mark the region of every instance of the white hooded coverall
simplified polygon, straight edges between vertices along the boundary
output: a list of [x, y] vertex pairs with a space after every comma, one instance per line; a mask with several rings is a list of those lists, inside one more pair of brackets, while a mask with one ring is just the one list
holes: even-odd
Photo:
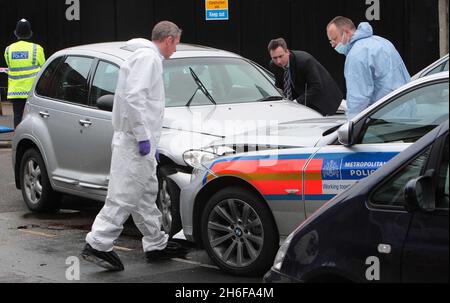
[[[160, 138], [165, 106], [165, 97], [163, 79], [163, 57], [156, 46], [150, 41], [143, 39], [134, 39], [127, 42], [127, 48], [134, 52], [123, 64], [120, 69], [118, 83], [115, 95], [112, 122], [114, 129], [114, 135], [112, 143], [112, 156], [109, 187], [105, 205], [96, 218], [91, 231], [86, 237], [86, 241], [96, 250], [108, 252], [113, 250], [114, 241], [118, 238], [123, 229], [123, 225], [131, 214], [135, 224], [143, 235], [143, 246], [144, 252], [165, 249], [169, 237], [161, 229], [161, 214], [156, 205], [158, 182], [156, 174], [157, 164], [155, 158], [155, 152]], [[146, 157], [139, 154], [138, 141], [151, 140], [151, 152]]]

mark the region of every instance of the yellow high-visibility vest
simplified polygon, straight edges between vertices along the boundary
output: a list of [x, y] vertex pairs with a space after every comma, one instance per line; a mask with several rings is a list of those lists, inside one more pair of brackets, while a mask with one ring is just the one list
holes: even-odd
[[6, 48], [4, 56], [5, 56], [5, 60], [8, 66], [8, 90], [7, 99], [25, 99], [28, 97], [40, 68], [45, 64], [45, 56], [43, 48], [40, 45], [24, 41], [19, 41]]

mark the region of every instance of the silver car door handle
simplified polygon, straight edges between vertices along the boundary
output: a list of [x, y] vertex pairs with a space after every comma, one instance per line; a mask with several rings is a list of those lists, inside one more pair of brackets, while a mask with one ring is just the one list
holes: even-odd
[[50, 114], [47, 112], [39, 112], [39, 114], [42, 118], [46, 119], [50, 117]]
[[80, 125], [85, 126], [83, 127], [88, 127], [92, 125], [92, 122], [88, 120], [79, 120]]

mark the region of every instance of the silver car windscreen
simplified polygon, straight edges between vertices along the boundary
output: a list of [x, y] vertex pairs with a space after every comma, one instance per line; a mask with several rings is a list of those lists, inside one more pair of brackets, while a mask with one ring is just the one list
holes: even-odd
[[198, 85], [194, 79], [190, 69], [192, 69], [218, 105], [225, 104], [256, 102], [267, 100], [281, 100], [282, 96], [270, 81], [255, 66], [244, 60], [239, 58], [222, 58], [224, 57], [206, 58], [192, 58], [172, 59], [164, 62], [164, 81], [166, 96], [166, 107], [175, 107], [186, 106], [191, 99], [190, 106], [208, 105], [212, 105], [211, 100], [203, 93], [198, 89]]

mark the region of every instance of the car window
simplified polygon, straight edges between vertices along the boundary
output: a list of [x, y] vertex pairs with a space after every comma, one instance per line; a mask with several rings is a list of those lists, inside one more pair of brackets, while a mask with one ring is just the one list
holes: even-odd
[[449, 114], [449, 88], [448, 81], [444, 83], [437, 83], [416, 89], [402, 96], [391, 102], [370, 116], [367, 120], [361, 136], [362, 138], [361, 143], [366, 144], [380, 143], [399, 142], [411, 143], [416, 141], [431, 130], [438, 126], [448, 118]]
[[166, 107], [185, 106], [192, 97], [191, 106], [202, 105], [212, 105], [211, 101], [200, 91], [196, 92], [197, 86], [190, 72], [190, 68], [194, 71], [211, 95], [218, 104], [226, 104], [256, 102], [268, 96], [282, 96], [274, 86], [255, 66], [244, 60], [239, 58], [188, 58], [186, 59], [178, 59], [168, 60], [164, 62], [164, 82], [166, 93]]
[[438, 169], [439, 171], [439, 183], [437, 196], [438, 198], [436, 207], [442, 209], [449, 209], [449, 152], [449, 138], [447, 134], [445, 146], [442, 155], [443, 155], [441, 164]]
[[445, 64], [447, 62], [444, 62], [442, 63], [430, 70], [423, 74], [422, 77], [431, 75], [442, 72], [444, 70]]
[[68, 56], [59, 66], [56, 72], [51, 93], [51, 97], [61, 100], [86, 105], [88, 104], [88, 86], [87, 79], [93, 60], [92, 58], [72, 56]]
[[404, 188], [408, 181], [420, 177], [429, 157], [431, 148], [428, 148], [413, 160], [404, 168], [386, 181], [373, 193], [370, 200], [373, 205], [378, 206], [385, 206], [404, 207], [405, 203], [404, 196]]
[[445, 65], [443, 69], [443, 71], [449, 71], [449, 60], [447, 59], [445, 63]]
[[36, 93], [41, 96], [47, 97], [51, 97], [51, 82], [55, 73], [56, 70], [59, 64], [63, 59], [63, 57], [58, 57], [53, 60], [47, 67], [43, 72], [41, 76], [38, 81], [38, 83], [36, 86]]
[[111, 94], [115, 94], [118, 78], [119, 68], [116, 64], [108, 63], [103, 61], [99, 61], [93, 80], [89, 98], [90, 100], [90, 104], [95, 106], [97, 100], [101, 97], [105, 95]]

